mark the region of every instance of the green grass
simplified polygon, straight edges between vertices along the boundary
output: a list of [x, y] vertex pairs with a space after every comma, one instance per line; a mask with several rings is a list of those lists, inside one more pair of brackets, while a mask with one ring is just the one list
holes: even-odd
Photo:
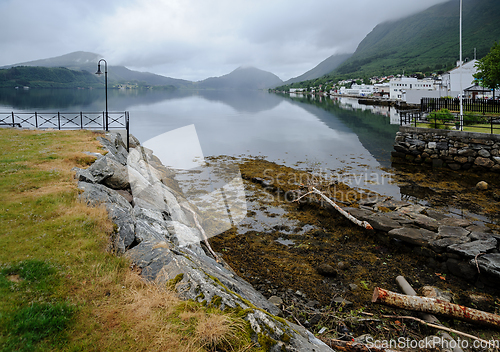
[[[469, 132], [484, 133], [491, 134], [491, 129], [489, 124], [477, 124], [479, 125], [469, 126], [464, 126], [462, 131]], [[432, 123], [431, 124], [427, 123], [417, 123], [417, 127], [424, 128], [435, 128], [436, 125]], [[438, 129], [449, 129], [451, 130], [453, 126], [452, 125], [448, 125], [444, 126], [444, 125], [438, 123], [437, 126]], [[496, 127], [494, 126], [493, 130], [493, 134], [500, 134], [500, 127]], [[414, 126], [414, 124], [411, 125]]]
[[[109, 240], [114, 228], [104, 208], [90, 208], [77, 200], [78, 192], [72, 167], [87, 167], [95, 159], [82, 152], [102, 152], [95, 133], [88, 131], [24, 131], [0, 128], [0, 253], [0, 351], [174, 351], [211, 350], [230, 351], [242, 348], [254, 352], [248, 333], [233, 328], [242, 324], [241, 318], [234, 318], [216, 309], [192, 302], [189, 308], [171, 291], [143, 282], [137, 273], [130, 270], [130, 262], [109, 252]], [[218, 329], [204, 328], [214, 321]], [[208, 341], [203, 334], [211, 336]]]

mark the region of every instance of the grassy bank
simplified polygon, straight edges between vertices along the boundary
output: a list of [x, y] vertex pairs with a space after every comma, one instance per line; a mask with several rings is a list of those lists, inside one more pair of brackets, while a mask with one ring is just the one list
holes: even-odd
[[107, 251], [110, 234], [115, 230], [104, 208], [90, 208], [77, 200], [78, 190], [71, 169], [75, 167], [85, 167], [95, 160], [82, 151], [102, 152], [95, 133], [88, 131], [23, 131], [0, 128], [0, 249], [0, 351], [202, 351], [216, 349], [220, 351], [249, 350], [253, 348], [244, 328], [245, 324], [241, 319], [191, 302], [180, 301], [174, 293], [142, 281], [137, 273], [133, 272], [127, 259], [115, 256]]

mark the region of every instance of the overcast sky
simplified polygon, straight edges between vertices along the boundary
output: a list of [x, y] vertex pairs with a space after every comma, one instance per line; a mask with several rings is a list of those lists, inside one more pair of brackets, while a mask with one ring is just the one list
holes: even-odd
[[377, 24], [409, 15], [446, 0], [258, 0], [24, 0], [0, 0], [0, 66], [57, 56], [76, 51], [87, 51], [102, 55], [110, 65], [124, 65], [130, 68], [195, 81], [228, 73], [242, 65], [251, 65], [274, 73], [284, 80], [297, 76], [312, 68], [332, 54], [354, 52], [358, 44]]

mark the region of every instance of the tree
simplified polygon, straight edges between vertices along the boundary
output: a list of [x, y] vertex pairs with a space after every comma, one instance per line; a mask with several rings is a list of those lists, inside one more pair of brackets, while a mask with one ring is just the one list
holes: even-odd
[[500, 44], [495, 42], [489, 53], [475, 64], [475, 66], [478, 70], [478, 72], [472, 76], [476, 79], [480, 80], [480, 85], [489, 89], [493, 89], [493, 97], [495, 97], [495, 89], [500, 88]]

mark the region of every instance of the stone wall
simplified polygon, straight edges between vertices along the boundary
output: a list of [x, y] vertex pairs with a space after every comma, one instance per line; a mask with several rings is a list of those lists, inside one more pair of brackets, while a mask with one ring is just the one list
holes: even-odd
[[450, 130], [431, 129], [414, 127], [409, 127], [401, 126], [399, 131], [396, 135], [394, 147], [395, 151], [392, 154], [393, 162], [400, 163], [411, 163], [428, 165], [434, 167], [445, 167], [455, 170], [463, 170], [474, 169], [482, 171], [500, 172], [500, 136], [483, 133], [475, 133]]

